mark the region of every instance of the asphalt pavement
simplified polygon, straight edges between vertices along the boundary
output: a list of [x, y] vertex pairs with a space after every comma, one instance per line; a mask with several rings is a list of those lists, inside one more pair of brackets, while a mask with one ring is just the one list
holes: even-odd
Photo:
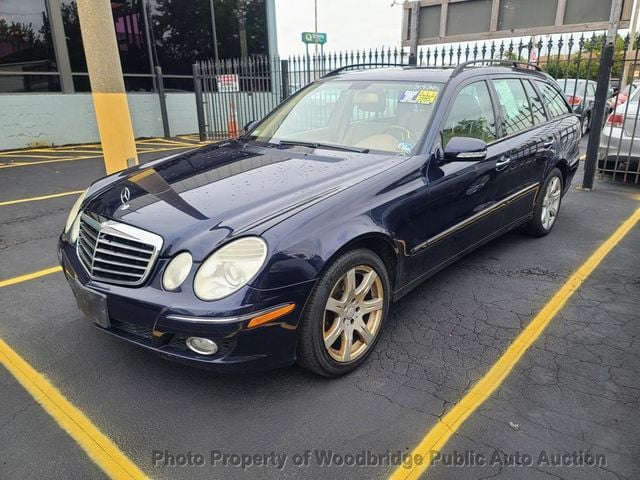
[[[576, 190], [583, 173], [579, 172], [551, 236], [536, 240], [515, 231], [482, 248], [430, 279], [395, 305], [379, 344], [367, 362], [353, 374], [336, 380], [323, 379], [296, 367], [253, 375], [226, 376], [175, 364], [98, 331], [78, 311], [71, 292], [60, 272], [0, 288], [0, 338], [43, 374], [148, 476], [161, 479], [307, 478], [384, 479], [392, 473], [391, 456], [410, 452], [437, 421], [487, 372], [504, 350], [592, 252], [640, 205], [640, 189], [599, 180], [595, 193]], [[468, 419], [445, 446], [425, 477], [439, 479], [640, 478], [640, 434], [639, 425], [640, 359], [637, 340], [640, 329], [640, 226], [636, 226], [586, 281], [491, 397]], [[19, 199], [78, 191], [103, 173], [99, 152], [85, 159], [54, 161], [72, 154], [18, 152], [19, 157], [0, 154], [0, 281], [57, 265], [55, 243], [76, 195], [1, 205]], [[0, 478], [104, 478], [105, 474], [5, 369], [0, 367]], [[598, 465], [552, 465], [539, 460], [569, 457], [574, 452], [597, 456]], [[518, 454], [531, 456], [531, 465], [509, 465], [508, 460]], [[143, 161], [179, 151], [150, 151], [141, 152]], [[470, 458], [493, 460], [495, 454], [508, 462], [473, 465]], [[368, 466], [349, 465], [351, 458], [367, 458]], [[463, 466], [454, 464], [464, 454]]]

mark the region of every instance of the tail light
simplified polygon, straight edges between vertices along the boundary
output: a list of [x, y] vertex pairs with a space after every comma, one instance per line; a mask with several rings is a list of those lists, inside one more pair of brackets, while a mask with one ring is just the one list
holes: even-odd
[[581, 105], [583, 100], [582, 99], [582, 98], [574, 96], [569, 96], [568, 99], [569, 104], [573, 107]]
[[610, 114], [608, 118], [607, 119], [607, 125], [619, 128], [622, 128], [624, 124], [624, 115], [617, 113], [613, 112], [615, 113]]

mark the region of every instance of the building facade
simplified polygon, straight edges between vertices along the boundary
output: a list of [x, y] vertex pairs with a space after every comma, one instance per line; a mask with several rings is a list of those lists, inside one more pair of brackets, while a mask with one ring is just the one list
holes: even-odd
[[[137, 136], [154, 136], [162, 133], [157, 96], [151, 95], [156, 91], [155, 66], [161, 66], [169, 106], [175, 108], [170, 114], [174, 134], [191, 133], [197, 130], [193, 93], [192, 64], [198, 60], [214, 59], [217, 54], [220, 59], [269, 54], [276, 56], [274, 0], [111, 0], [111, 6], [123, 73]], [[92, 107], [89, 82], [77, 9], [76, 0], [1, 0], [0, 5], [0, 149], [19, 148], [35, 145], [63, 144], [98, 140], [96, 122], [91, 120]], [[63, 133], [80, 117], [86, 125], [77, 132]], [[53, 112], [56, 119], [55, 124], [48, 125]]]

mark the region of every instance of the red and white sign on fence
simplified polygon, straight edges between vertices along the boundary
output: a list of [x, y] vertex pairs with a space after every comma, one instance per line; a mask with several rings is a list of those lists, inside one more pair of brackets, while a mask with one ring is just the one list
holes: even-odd
[[236, 74], [225, 74], [223, 75], [217, 75], [216, 78], [218, 88], [218, 92], [226, 92], [224, 93], [233, 92], [240, 92], [239, 76]]

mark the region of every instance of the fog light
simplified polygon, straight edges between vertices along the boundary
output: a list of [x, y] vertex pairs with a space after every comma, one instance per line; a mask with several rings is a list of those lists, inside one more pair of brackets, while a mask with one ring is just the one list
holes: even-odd
[[218, 347], [216, 343], [210, 339], [198, 337], [189, 337], [186, 341], [187, 347], [196, 353], [203, 355], [213, 355], [218, 351]]

